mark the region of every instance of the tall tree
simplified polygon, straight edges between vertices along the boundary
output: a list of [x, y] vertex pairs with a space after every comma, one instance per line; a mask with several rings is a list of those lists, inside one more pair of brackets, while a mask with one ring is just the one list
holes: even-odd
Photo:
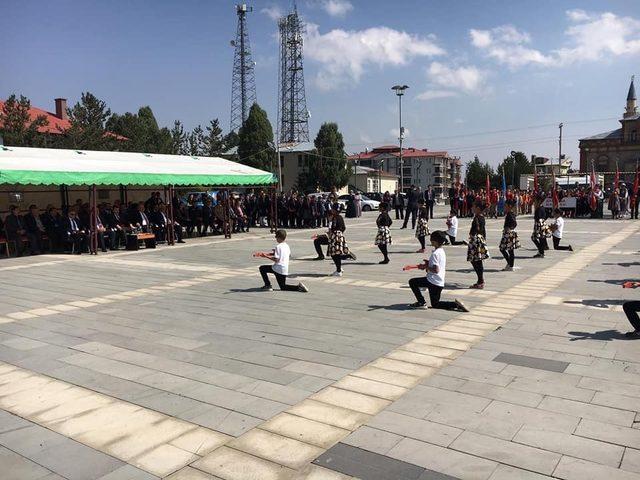
[[194, 156], [206, 156], [205, 135], [202, 127], [199, 125], [191, 131], [187, 138], [187, 154]]
[[239, 133], [238, 155], [241, 162], [253, 167], [273, 172], [274, 168], [275, 154], [273, 146], [274, 139], [272, 126], [268, 119], [266, 112], [255, 102], [251, 108], [248, 117]]
[[224, 139], [222, 135], [222, 130], [219, 125], [219, 121], [217, 118], [210, 121], [209, 125], [206, 128], [206, 133], [203, 140], [204, 140], [205, 156], [219, 156], [225, 149]]
[[533, 166], [526, 154], [519, 151], [517, 152], [512, 152], [512, 154], [504, 159], [498, 166], [496, 171], [496, 175], [500, 185], [502, 184], [502, 172], [505, 171], [505, 179], [507, 185], [519, 186], [520, 175], [533, 173]]
[[144, 106], [139, 109], [137, 115], [129, 112], [122, 115], [114, 114], [106, 121], [107, 130], [130, 139], [119, 147], [123, 150], [136, 152], [159, 153], [172, 153], [173, 149], [172, 144], [171, 134], [169, 130], [165, 128], [159, 128], [157, 121], [150, 106]]
[[46, 140], [44, 135], [38, 133], [38, 128], [48, 125], [48, 121], [45, 115], [39, 116], [32, 120], [29, 113], [31, 107], [30, 100], [21, 94], [19, 100], [14, 93], [6, 100], [0, 113], [0, 133], [3, 138], [4, 144], [10, 146], [35, 147], [45, 146]]
[[178, 155], [184, 155], [188, 154], [188, 144], [187, 135], [182, 124], [179, 120], [175, 120], [174, 125], [170, 132], [171, 140], [171, 153]]
[[488, 174], [492, 180], [495, 174], [493, 168], [487, 163], [481, 163], [477, 155], [475, 155], [474, 160], [466, 164], [466, 184], [468, 188], [476, 190], [482, 188], [486, 188], [486, 178]]
[[224, 147], [225, 151], [227, 151], [233, 148], [238, 146], [239, 142], [239, 136], [237, 132], [233, 131], [230, 131], [224, 138]]
[[67, 129], [61, 142], [64, 147], [68, 148], [90, 150], [113, 150], [117, 148], [116, 140], [112, 134], [108, 134], [105, 127], [107, 121], [111, 115], [111, 110], [107, 107], [106, 103], [89, 92], [84, 92], [81, 96], [81, 101], [77, 103], [71, 108], [68, 109], [68, 114], [71, 126]]
[[336, 123], [322, 123], [314, 142], [315, 150], [308, 163], [305, 171], [301, 172], [298, 179], [298, 186], [305, 191], [329, 191], [334, 186], [339, 189], [346, 186], [351, 175], [351, 166], [346, 160], [344, 149], [344, 141]]

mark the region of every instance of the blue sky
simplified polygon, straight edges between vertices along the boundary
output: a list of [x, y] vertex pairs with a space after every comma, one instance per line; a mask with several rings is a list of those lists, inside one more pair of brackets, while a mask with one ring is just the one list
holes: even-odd
[[[344, 134], [348, 153], [397, 141], [397, 101], [389, 87], [400, 82], [411, 86], [403, 102], [404, 124], [408, 132], [406, 145], [448, 151], [469, 161], [475, 154], [494, 165], [513, 149], [541, 155], [557, 155], [557, 122], [565, 122], [563, 151], [578, 161], [577, 138], [617, 128], [622, 113], [631, 74], [640, 74], [640, 2], [632, 0], [584, 1], [422, 0], [298, 0], [298, 9], [307, 24], [305, 73], [308, 109], [312, 112], [310, 128], [313, 137], [323, 121], [337, 121]], [[236, 32], [235, 2], [224, 0], [39, 1], [2, 0], [3, 24], [0, 34], [0, 99], [17, 92], [30, 97], [34, 105], [52, 110], [54, 97], [63, 96], [75, 103], [83, 91], [90, 91], [106, 101], [114, 112], [136, 111], [142, 105], [151, 105], [161, 125], [170, 125], [177, 118], [190, 128], [217, 116], [228, 130], [233, 49], [229, 44]], [[274, 17], [290, 8], [290, 1], [255, 1], [248, 22], [256, 68], [257, 98], [275, 123], [278, 51]]]

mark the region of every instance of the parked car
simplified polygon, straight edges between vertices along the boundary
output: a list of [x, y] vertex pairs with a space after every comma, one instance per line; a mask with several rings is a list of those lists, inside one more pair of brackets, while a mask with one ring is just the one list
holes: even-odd
[[[376, 200], [371, 199], [365, 195], [361, 195], [362, 203], [362, 211], [369, 211], [376, 210], [379, 208], [380, 202]], [[346, 209], [346, 204], [350, 197], [350, 195], [346, 194], [338, 197], [338, 202], [344, 204]]]

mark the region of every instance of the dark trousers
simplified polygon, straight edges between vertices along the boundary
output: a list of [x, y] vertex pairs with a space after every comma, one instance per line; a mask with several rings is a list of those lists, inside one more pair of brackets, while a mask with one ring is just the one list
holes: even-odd
[[546, 237], [536, 239], [532, 239], [533, 242], [537, 248], [539, 254], [544, 255], [545, 250], [549, 250], [548, 242]]
[[421, 250], [422, 248], [424, 250], [426, 247], [425, 238], [427, 237], [423, 236], [419, 236], [418, 239], [419, 242], [421, 246]]
[[434, 213], [433, 215], [435, 201], [431, 200], [432, 201], [428, 201], [428, 211], [430, 219], [433, 219], [434, 217]]
[[385, 260], [389, 259], [388, 258], [388, 246], [385, 244], [379, 244], [378, 247], [380, 251], [383, 255]]
[[637, 312], [640, 312], [640, 301], [628, 301], [623, 304], [623, 310], [629, 321], [633, 327], [635, 331], [640, 331], [640, 317]]
[[329, 240], [327, 235], [318, 235], [318, 236], [314, 241], [314, 247], [316, 251], [318, 256], [324, 258], [324, 255], [325, 256], [321, 247], [324, 245], [328, 245], [329, 244]]
[[274, 271], [272, 265], [263, 265], [259, 267], [260, 273], [264, 283], [266, 286], [270, 286], [271, 284], [267, 274], [270, 273], [274, 274], [277, 282], [281, 291], [298, 291], [298, 286], [288, 285], [287, 286], [286, 281], [287, 277]]
[[554, 236], [552, 237], [553, 241], [553, 244], [554, 250], [569, 250], [572, 248], [569, 246], [561, 246], [560, 244], [561, 238], [559, 238]]
[[423, 288], [427, 288], [429, 293], [431, 307], [436, 309], [453, 310], [457, 310], [457, 306], [455, 302], [446, 302], [440, 300], [441, 294], [443, 287], [437, 286], [428, 281], [426, 277], [416, 277], [409, 280], [409, 285], [417, 301], [422, 304], [426, 303], [425, 299], [420, 289]]
[[630, 209], [631, 217], [631, 218], [636, 219], [640, 218], [639, 217], [639, 213], [640, 201], [636, 200], [635, 203], [635, 205], [632, 205]]
[[471, 262], [473, 268], [477, 275], [478, 281], [477, 283], [481, 284], [485, 282], [483, 277], [484, 271], [483, 261], [479, 260], [481, 261], [477, 261]]
[[27, 232], [27, 237], [29, 242], [30, 254], [40, 254], [42, 250], [42, 234], [39, 232]]
[[404, 223], [403, 224], [403, 228], [406, 228], [410, 217], [411, 217], [412, 227], [412, 229], [415, 229], [417, 215], [417, 211], [418, 211], [417, 207], [408, 207], [405, 213]]
[[395, 218], [396, 220], [400, 219], [404, 219], [404, 207], [402, 206], [396, 206], [395, 209]]
[[456, 237], [455, 237], [451, 235], [447, 234], [448, 237], [451, 245], [463, 245], [466, 243], [463, 241], [456, 241]]
[[512, 267], [514, 266], [515, 256], [514, 250], [507, 250], [501, 249], [500, 251], [507, 262], [508, 266]]

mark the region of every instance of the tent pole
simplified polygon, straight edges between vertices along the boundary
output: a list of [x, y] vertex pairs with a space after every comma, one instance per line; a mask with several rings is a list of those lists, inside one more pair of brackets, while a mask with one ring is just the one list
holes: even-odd
[[224, 189], [223, 192], [223, 203], [222, 203], [224, 211], [223, 214], [224, 224], [223, 226], [224, 238], [231, 238], [231, 226], [229, 209], [230, 207], [230, 194], [229, 189]]
[[97, 198], [96, 185], [92, 184], [90, 191], [90, 221], [91, 225], [90, 230], [90, 254], [97, 255], [98, 236], [97, 225]]
[[175, 228], [173, 206], [173, 189], [172, 185], [168, 185], [165, 189], [165, 200], [168, 193], [167, 207], [167, 211], [168, 215], [169, 225], [167, 225], [167, 245], [175, 245]]

